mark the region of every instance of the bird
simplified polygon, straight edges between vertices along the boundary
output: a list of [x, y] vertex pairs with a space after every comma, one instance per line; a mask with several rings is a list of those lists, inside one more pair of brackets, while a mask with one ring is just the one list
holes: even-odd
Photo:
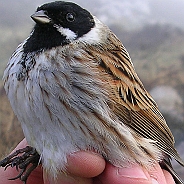
[[[181, 166], [184, 166], [183, 162], [174, 146], [174, 138], [168, 126], [155, 101], [147, 91], [138, 76], [136, 72], [128, 52], [122, 43], [110, 29], [87, 10], [72, 2], [56, 1], [44, 4], [38, 7], [36, 11], [31, 17], [34, 20], [35, 24], [28, 38], [23, 41], [17, 48], [11, 57], [4, 72], [4, 87], [12, 108], [20, 123], [29, 146], [19, 151], [0, 162], [0, 166], [7, 167], [10, 165], [18, 167], [21, 163], [25, 163], [24, 159], [18, 161], [16, 156], [20, 153], [28, 153], [36, 158], [33, 169], [40, 163], [49, 176], [55, 180], [60, 172], [66, 172], [67, 160], [68, 154], [82, 150], [89, 150], [94, 151], [100, 155], [108, 162], [118, 167], [130, 166], [134, 164], [138, 164], [142, 167], [149, 169], [158, 163], [172, 174], [177, 184], [182, 184], [184, 183], [173, 169], [170, 161], [173, 157]], [[27, 171], [26, 179], [21, 177], [23, 172], [16, 176], [26, 183], [29, 172]]]

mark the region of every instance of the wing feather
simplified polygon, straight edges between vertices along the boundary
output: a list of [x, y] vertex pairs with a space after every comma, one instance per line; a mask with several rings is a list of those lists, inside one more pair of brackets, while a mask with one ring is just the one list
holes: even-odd
[[184, 165], [177, 152], [174, 147], [174, 138], [164, 118], [160, 112], [155, 102], [148, 92], [145, 89], [142, 83], [136, 73], [128, 53], [122, 44], [115, 35], [111, 33], [107, 42], [105, 46], [102, 46], [97, 49], [97, 45], [96, 47], [91, 46], [88, 52], [94, 58], [99, 62], [99, 69], [104, 72], [108, 75], [109, 84], [109, 97], [115, 104], [113, 107], [113, 111], [118, 117], [121, 121], [132, 129], [138, 134], [143, 137], [151, 139], [156, 141], [157, 146], [165, 153], [170, 156], [174, 157], [177, 161]]

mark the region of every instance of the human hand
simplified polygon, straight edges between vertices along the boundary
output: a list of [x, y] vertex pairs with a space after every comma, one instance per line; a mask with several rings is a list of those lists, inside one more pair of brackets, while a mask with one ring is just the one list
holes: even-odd
[[[135, 166], [131, 168], [118, 168], [108, 163], [106, 163], [104, 159], [97, 154], [89, 152], [82, 151], [78, 152], [68, 155], [68, 165], [67, 170], [69, 174], [68, 175], [64, 174], [60, 175], [58, 178], [57, 184], [113, 184], [135, 184], [139, 183], [144, 184], [175, 184], [173, 179], [169, 172], [162, 170], [158, 164], [149, 172], [143, 169], [139, 166]], [[38, 166], [31, 174], [28, 179], [27, 184], [32, 184], [36, 183], [43, 184], [52, 184], [47, 179], [46, 173], [43, 171], [41, 166]], [[12, 181], [7, 179], [10, 178], [15, 177], [18, 173], [15, 168], [8, 167], [6, 171], [4, 171], [4, 168], [0, 168], [0, 184], [23, 184], [19, 179]], [[28, 144], [25, 139], [19, 143], [15, 150], [23, 148]]]

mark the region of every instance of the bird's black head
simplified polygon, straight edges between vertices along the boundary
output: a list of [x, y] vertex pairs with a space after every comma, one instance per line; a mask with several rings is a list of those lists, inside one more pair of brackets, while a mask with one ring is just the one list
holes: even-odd
[[94, 27], [95, 23], [92, 15], [86, 10], [75, 4], [70, 2], [57, 1], [55, 2], [47, 3], [37, 8], [36, 12], [31, 17], [36, 23], [33, 31], [30, 37], [24, 46], [24, 52], [28, 52], [39, 51], [52, 48], [61, 45], [65, 45], [78, 38], [81, 37], [90, 31]]

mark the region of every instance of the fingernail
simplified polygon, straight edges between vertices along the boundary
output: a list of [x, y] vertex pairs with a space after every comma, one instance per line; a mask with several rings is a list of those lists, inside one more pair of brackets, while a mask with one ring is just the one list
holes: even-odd
[[133, 178], [139, 178], [148, 180], [148, 177], [147, 179], [146, 175], [142, 169], [143, 168], [138, 167], [134, 167], [132, 168], [118, 168], [117, 174], [124, 177]]
[[152, 178], [152, 180], [151, 178], [152, 184], [159, 184], [156, 179]]

